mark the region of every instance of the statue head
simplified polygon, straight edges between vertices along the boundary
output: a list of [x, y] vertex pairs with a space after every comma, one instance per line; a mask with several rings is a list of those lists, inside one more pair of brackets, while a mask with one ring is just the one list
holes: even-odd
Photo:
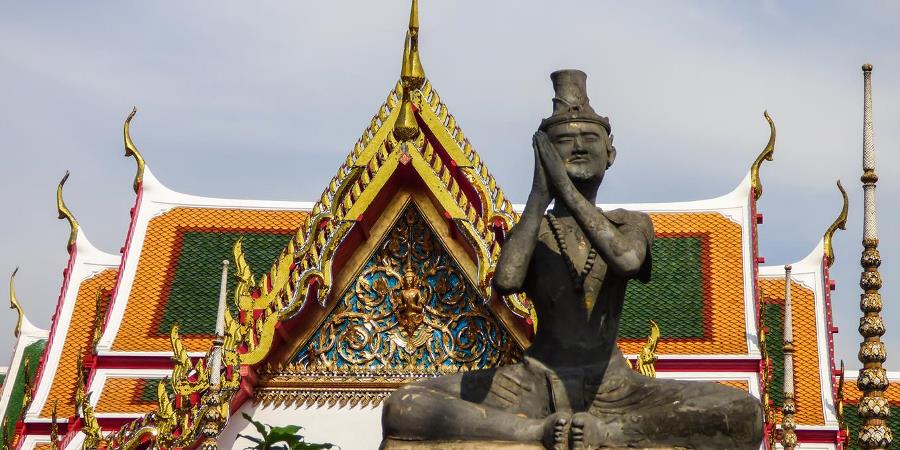
[[546, 132], [565, 163], [568, 175], [576, 185], [587, 187], [599, 187], [606, 170], [614, 161], [616, 152], [611, 139], [609, 119], [595, 113], [589, 102], [586, 92], [586, 74], [579, 70], [566, 69], [553, 72], [551, 76], [555, 93], [553, 100], [553, 114], [542, 121], [539, 129]]
[[417, 287], [418, 283], [418, 277], [411, 267], [407, 267], [403, 276], [402, 284], [404, 289], [408, 289]]

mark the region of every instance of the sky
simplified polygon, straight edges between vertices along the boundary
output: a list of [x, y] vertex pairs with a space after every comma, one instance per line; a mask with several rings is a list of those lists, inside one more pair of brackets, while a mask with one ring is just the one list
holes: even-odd
[[[885, 1], [614, 2], [610, 1], [462, 0], [443, 2], [420, 0], [420, 50], [425, 71], [508, 196], [519, 204], [527, 197], [532, 167], [531, 134], [551, 109], [549, 72], [565, 67], [585, 70], [593, 108], [611, 119], [618, 155], [599, 192], [601, 203], [669, 202], [712, 198], [729, 192], [741, 181], [769, 136], [762, 112], [767, 109], [779, 128], [774, 161], [762, 167], [760, 250], [768, 265], [797, 262], [811, 251], [842, 206], [834, 181], [841, 178], [851, 198], [848, 229], [836, 234], [833, 295], [837, 358], [857, 367], [861, 234], [862, 63], [873, 63], [874, 107], [880, 229], [889, 369], [900, 370], [900, 300], [900, 209], [900, 78], [900, 3]], [[133, 105], [139, 108], [131, 134], [157, 178], [176, 191], [212, 197], [307, 201], [316, 199], [398, 79], [409, 0], [315, 2], [217, 1], [184, 2], [7, 2], [0, 17], [0, 272], [7, 277], [18, 265], [17, 292], [31, 322], [49, 328], [67, 258], [68, 224], [56, 219], [55, 187], [66, 170], [73, 172], [65, 188], [66, 201], [94, 246], [113, 254], [123, 245], [133, 202], [134, 161], [123, 157], [121, 125]], [[0, 309], [0, 361], [8, 360], [14, 340], [15, 312]]]

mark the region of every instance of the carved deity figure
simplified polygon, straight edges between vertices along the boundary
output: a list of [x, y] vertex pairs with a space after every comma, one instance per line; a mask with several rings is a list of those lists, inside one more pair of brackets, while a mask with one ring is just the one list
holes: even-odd
[[422, 295], [420, 290], [421, 282], [418, 276], [411, 267], [408, 267], [405, 272], [400, 283], [400, 287], [394, 295], [394, 301], [399, 303], [397, 318], [400, 325], [406, 332], [408, 336], [412, 337], [424, 319], [424, 306], [425, 300]]
[[598, 188], [616, 156], [608, 119], [595, 113], [586, 94], [586, 74], [573, 69], [551, 73], [555, 93], [552, 116], [543, 120], [533, 139], [535, 166], [531, 192], [520, 220], [511, 230], [500, 255], [492, 285], [500, 295], [524, 291], [533, 302], [538, 318], [536, 335], [522, 362], [494, 369], [474, 371], [424, 380], [403, 387], [389, 397], [383, 411], [384, 448], [451, 448], [512, 448], [509, 443], [518, 443], [520, 448], [576, 449], [633, 448], [758, 449], [761, 442], [763, 418], [759, 401], [742, 390], [716, 384], [649, 378], [632, 370], [616, 344], [628, 280], [649, 281], [654, 230], [647, 214], [625, 210], [602, 211], [595, 206]]

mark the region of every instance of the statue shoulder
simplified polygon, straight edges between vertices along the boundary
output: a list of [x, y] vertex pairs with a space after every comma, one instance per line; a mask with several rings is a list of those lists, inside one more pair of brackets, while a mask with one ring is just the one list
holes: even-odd
[[608, 219], [619, 227], [626, 227], [638, 229], [646, 236], [648, 240], [652, 242], [655, 235], [653, 224], [649, 215], [643, 212], [623, 209], [614, 209], [616, 210], [603, 211], [603, 213]]

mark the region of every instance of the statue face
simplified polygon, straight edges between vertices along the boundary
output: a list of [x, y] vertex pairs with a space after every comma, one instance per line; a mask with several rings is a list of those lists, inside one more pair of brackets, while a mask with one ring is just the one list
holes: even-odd
[[605, 128], [597, 123], [589, 122], [565, 122], [551, 127], [547, 130], [548, 136], [565, 164], [568, 176], [573, 182], [581, 184], [588, 183], [599, 185], [603, 178], [606, 169], [612, 164], [615, 154], [610, 144], [609, 137]]

